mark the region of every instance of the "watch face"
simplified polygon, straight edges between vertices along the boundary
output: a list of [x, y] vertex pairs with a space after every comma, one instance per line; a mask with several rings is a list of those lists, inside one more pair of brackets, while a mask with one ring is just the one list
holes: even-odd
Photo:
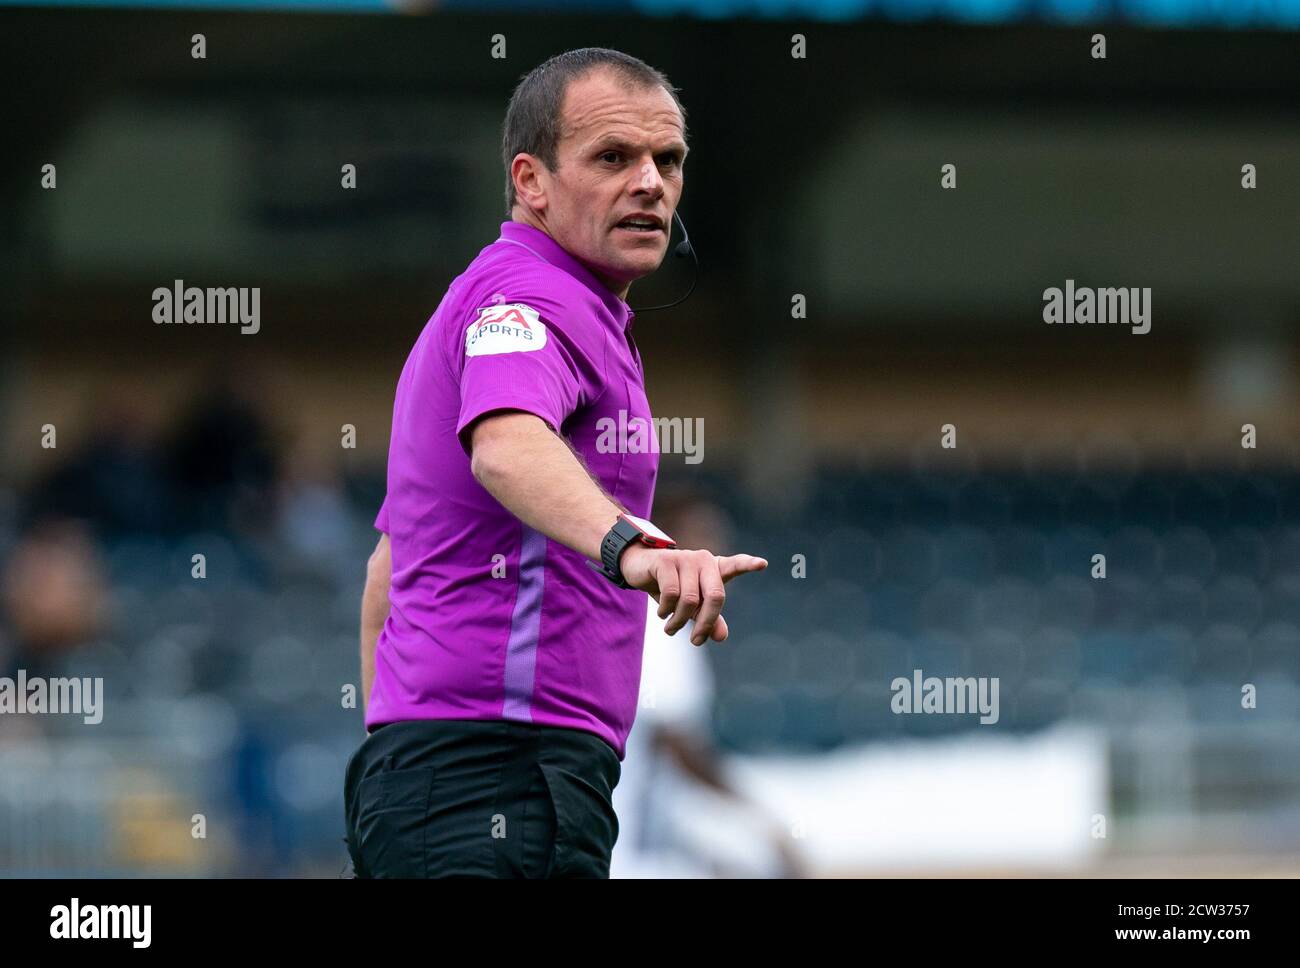
[[624, 512], [622, 516], [638, 528], [643, 534], [643, 540], [650, 544], [663, 547], [675, 545], [674, 541], [669, 536], [646, 519]]

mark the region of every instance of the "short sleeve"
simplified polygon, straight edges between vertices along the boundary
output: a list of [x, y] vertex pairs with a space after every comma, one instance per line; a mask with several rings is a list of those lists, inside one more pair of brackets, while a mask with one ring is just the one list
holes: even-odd
[[386, 534], [390, 533], [388, 514], [388, 501], [386, 496], [374, 522], [374, 527], [381, 532]]
[[[544, 313], [530, 304], [518, 302], [482, 308], [456, 335], [460, 366], [460, 407], [455, 432], [467, 456], [470, 452], [470, 426], [480, 417], [496, 410], [519, 410], [538, 415], [558, 433], [566, 418], [598, 394], [601, 375], [595, 359], [599, 354], [587, 343], [591, 339], [581, 318], [566, 321], [564, 326], [556, 325], [554, 313]], [[575, 317], [586, 310], [575, 309]]]

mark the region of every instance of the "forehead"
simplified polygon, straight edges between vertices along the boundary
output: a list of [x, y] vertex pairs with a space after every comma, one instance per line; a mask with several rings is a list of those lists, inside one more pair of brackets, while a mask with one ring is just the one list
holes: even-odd
[[594, 140], [607, 134], [648, 137], [661, 141], [683, 141], [683, 124], [680, 111], [670, 93], [659, 85], [645, 86], [629, 85], [611, 71], [598, 69], [569, 84], [563, 100], [561, 138], [581, 143]]

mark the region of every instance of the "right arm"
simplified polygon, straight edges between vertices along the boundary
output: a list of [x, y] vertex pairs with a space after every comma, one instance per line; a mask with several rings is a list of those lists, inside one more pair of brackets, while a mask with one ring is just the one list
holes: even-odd
[[570, 447], [538, 417], [518, 410], [486, 415], [473, 425], [471, 440], [471, 471], [480, 484], [525, 524], [599, 563], [601, 542], [624, 508], [615, 502], [588, 473]]
[[[488, 413], [473, 425], [471, 439], [471, 471], [480, 484], [522, 522], [599, 564], [601, 541], [624, 509], [598, 485], [566, 442], [534, 414], [518, 411]], [[708, 637], [721, 642], [729, 633], [721, 612], [725, 599], [724, 583], [736, 575], [765, 568], [766, 560], [747, 555], [718, 556], [707, 550], [653, 549], [638, 542], [628, 547], [619, 563], [628, 584], [652, 595], [659, 603], [659, 619], [671, 617], [664, 630], [672, 636], [691, 619], [696, 619], [693, 643], [700, 646]]]

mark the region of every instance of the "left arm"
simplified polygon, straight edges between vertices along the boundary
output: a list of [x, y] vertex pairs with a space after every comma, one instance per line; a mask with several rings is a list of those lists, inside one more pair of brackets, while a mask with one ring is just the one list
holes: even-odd
[[368, 562], [366, 582], [361, 605], [360, 640], [360, 652], [363, 712], [368, 701], [373, 683], [375, 670], [374, 655], [378, 637], [388, 616], [390, 607], [388, 595], [391, 578], [391, 549], [388, 535], [383, 533]]

